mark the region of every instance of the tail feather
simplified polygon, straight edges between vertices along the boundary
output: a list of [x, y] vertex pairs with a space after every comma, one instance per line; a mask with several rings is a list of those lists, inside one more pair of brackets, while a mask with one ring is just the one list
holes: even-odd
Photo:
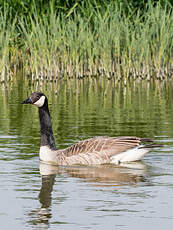
[[141, 142], [152, 142], [154, 141], [150, 138], [140, 138]]
[[159, 144], [148, 144], [150, 145], [146, 145], [139, 147], [139, 149], [144, 148], [152, 148], [159, 147], [163, 147], [163, 145]]

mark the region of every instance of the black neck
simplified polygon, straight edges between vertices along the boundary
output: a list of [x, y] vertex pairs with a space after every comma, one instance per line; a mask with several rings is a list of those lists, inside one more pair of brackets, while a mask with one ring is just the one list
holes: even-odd
[[47, 146], [51, 148], [52, 149], [56, 149], [55, 141], [54, 138], [53, 134], [51, 121], [50, 116], [49, 110], [48, 108], [48, 104], [47, 104], [44, 106], [39, 108], [39, 114], [40, 124], [41, 140], [41, 146]]

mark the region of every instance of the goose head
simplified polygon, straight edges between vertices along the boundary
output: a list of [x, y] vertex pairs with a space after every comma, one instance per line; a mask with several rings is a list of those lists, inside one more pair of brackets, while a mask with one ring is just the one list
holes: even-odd
[[41, 107], [47, 106], [48, 103], [47, 98], [42, 92], [33, 92], [27, 99], [20, 103], [23, 104], [32, 104], [40, 108]]

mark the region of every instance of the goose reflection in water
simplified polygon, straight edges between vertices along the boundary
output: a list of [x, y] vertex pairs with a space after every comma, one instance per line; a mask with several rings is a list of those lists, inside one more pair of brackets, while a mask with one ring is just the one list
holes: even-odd
[[[144, 163], [140, 162], [125, 164], [121, 164], [121, 166], [103, 165], [95, 167], [73, 166], [75, 167], [61, 167], [40, 163], [40, 173], [42, 177], [42, 184], [39, 195], [39, 199], [41, 207], [37, 209], [30, 212], [30, 224], [38, 225], [39, 229], [47, 229], [49, 226], [49, 221], [52, 217], [51, 206], [53, 186], [55, 181], [56, 174], [66, 174], [71, 177], [80, 178], [89, 183], [89, 185], [96, 186], [101, 186], [102, 188], [106, 186], [116, 186], [131, 185], [146, 181], [146, 176], [148, 167]], [[63, 197], [59, 197], [59, 202], [62, 203], [67, 198]], [[59, 224], [66, 223], [58, 221]]]
[[38, 226], [39, 229], [47, 229], [49, 226], [49, 220], [52, 216], [51, 211], [51, 204], [52, 198], [51, 194], [53, 189], [53, 187], [55, 180], [56, 175], [52, 174], [53, 175], [43, 175], [42, 178], [42, 184], [39, 195], [39, 201], [41, 205], [41, 207], [33, 210], [29, 212], [29, 219], [28, 224], [30, 225], [34, 225]]

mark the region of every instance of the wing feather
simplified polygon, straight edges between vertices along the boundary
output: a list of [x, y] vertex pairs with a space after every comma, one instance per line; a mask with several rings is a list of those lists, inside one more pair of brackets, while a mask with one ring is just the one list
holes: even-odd
[[128, 137], [116, 137], [118, 138], [112, 137], [97, 137], [89, 139], [84, 140], [77, 143], [62, 151], [64, 156], [68, 157], [76, 155], [86, 154], [90, 153], [97, 154], [95, 153], [99, 154], [102, 152], [106, 153], [106, 155], [110, 157], [121, 152], [127, 151], [128, 149], [133, 148], [139, 145], [141, 141], [140, 138], [136, 137], [132, 137], [126, 136]]

